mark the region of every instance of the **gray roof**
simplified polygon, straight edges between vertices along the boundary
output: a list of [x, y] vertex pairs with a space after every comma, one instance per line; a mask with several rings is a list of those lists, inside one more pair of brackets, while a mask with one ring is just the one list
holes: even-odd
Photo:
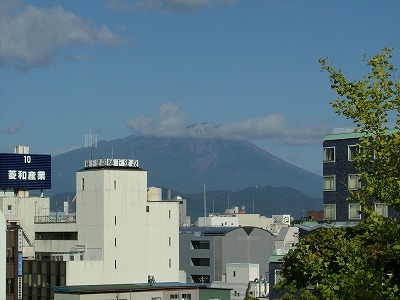
[[191, 284], [175, 282], [162, 282], [158, 283], [156, 282], [151, 284], [147, 283], [129, 284], [115, 284], [93, 285], [85, 285], [63, 286], [58, 286], [54, 287], [54, 292], [61, 293], [84, 294], [102, 293], [123, 292], [133, 292], [161, 290], [193, 289], [211, 289], [228, 290], [223, 288], [210, 288], [203, 284]]
[[264, 229], [259, 227], [249, 226], [235, 226], [231, 227], [225, 226], [215, 226], [213, 227], [180, 227], [180, 233], [184, 233], [182, 234], [189, 233], [187, 234], [196, 233], [200, 234], [203, 236], [222, 236], [227, 234], [228, 232], [239, 229], [243, 229], [249, 236], [253, 229], [260, 229], [268, 232], [272, 235], [273, 234]]

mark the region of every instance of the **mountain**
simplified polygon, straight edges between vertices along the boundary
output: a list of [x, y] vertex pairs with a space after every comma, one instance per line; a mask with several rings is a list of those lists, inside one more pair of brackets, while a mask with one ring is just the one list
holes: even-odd
[[[250, 187], [259, 186], [288, 187], [297, 190], [306, 195], [316, 198], [322, 198], [322, 177], [290, 164], [247, 141], [241, 140], [228, 140], [213, 138], [183, 138], [144, 136], [131, 135], [127, 137], [110, 141], [100, 141], [92, 153], [93, 159], [100, 158], [130, 158], [139, 160], [139, 167], [148, 171], [148, 185], [164, 187], [187, 194], [202, 192], [205, 183], [207, 190], [224, 190], [237, 191]], [[52, 187], [51, 194], [56, 194], [75, 191], [75, 173], [84, 167], [84, 160], [90, 159], [90, 149], [81, 148], [63, 154], [52, 157]]]

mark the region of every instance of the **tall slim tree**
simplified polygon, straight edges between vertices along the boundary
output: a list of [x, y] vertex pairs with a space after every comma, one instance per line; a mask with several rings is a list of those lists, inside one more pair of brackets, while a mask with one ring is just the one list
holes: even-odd
[[296, 248], [284, 256], [281, 274], [284, 279], [275, 287], [294, 295], [305, 294], [298, 291], [312, 287], [312, 296], [321, 299], [400, 299], [400, 224], [398, 220], [377, 215], [372, 207], [375, 202], [384, 203], [400, 213], [400, 82], [393, 64], [389, 61], [392, 57], [392, 49], [384, 48], [382, 52], [368, 60], [364, 57], [371, 71], [359, 81], [348, 81], [340, 70], [335, 69], [327, 59], [321, 59], [322, 70], [328, 71], [332, 89], [339, 95], [331, 104], [336, 113], [344, 116], [354, 122], [356, 132], [360, 133], [359, 151], [354, 160], [354, 164], [358, 171], [362, 185], [360, 189], [351, 192], [350, 200], [359, 202], [366, 217], [358, 226], [346, 228], [323, 228], [300, 240]]

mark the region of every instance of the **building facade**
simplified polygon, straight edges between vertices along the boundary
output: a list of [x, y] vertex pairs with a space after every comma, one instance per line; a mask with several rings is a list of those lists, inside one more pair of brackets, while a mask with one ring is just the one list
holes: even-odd
[[191, 283], [210, 283], [214, 281], [222, 281], [226, 274], [226, 265], [229, 263], [250, 263], [259, 265], [259, 271], [258, 278], [265, 275], [268, 271], [268, 257], [273, 254], [274, 248], [274, 235], [263, 229], [255, 227], [188, 227], [180, 229], [180, 269], [186, 271], [186, 282]]
[[[348, 132], [336, 133], [325, 136], [323, 143], [323, 173], [324, 183], [323, 190], [324, 212], [324, 219], [337, 222], [359, 222], [364, 217], [360, 213], [360, 204], [353, 202], [347, 200], [350, 195], [350, 191], [359, 189], [361, 185], [357, 171], [353, 163], [354, 158], [359, 149], [359, 138], [362, 136], [358, 133], [355, 133], [350, 130]], [[385, 203], [373, 203], [377, 213], [387, 217], [396, 217], [397, 215], [394, 211], [389, 209]]]
[[218, 288], [210, 288], [205, 285], [201, 285], [173, 283], [146, 283], [142, 284], [125, 284], [103, 285], [95, 285], [60, 287], [55, 287], [55, 300], [103, 300], [112, 299], [161, 300], [163, 299], [168, 300], [211, 300], [230, 300], [230, 289]]

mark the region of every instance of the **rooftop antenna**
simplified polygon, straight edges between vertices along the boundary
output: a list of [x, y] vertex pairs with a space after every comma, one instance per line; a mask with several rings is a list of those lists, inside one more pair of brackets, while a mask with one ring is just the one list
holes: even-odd
[[207, 212], [206, 207], [206, 186], [204, 183], [204, 225], [205, 227], [206, 214], [206, 210]]
[[85, 135], [85, 148], [88, 149], [89, 147], [90, 151], [90, 160], [92, 160], [92, 152], [94, 148], [97, 148], [97, 135], [92, 133], [90, 128], [90, 133]]

